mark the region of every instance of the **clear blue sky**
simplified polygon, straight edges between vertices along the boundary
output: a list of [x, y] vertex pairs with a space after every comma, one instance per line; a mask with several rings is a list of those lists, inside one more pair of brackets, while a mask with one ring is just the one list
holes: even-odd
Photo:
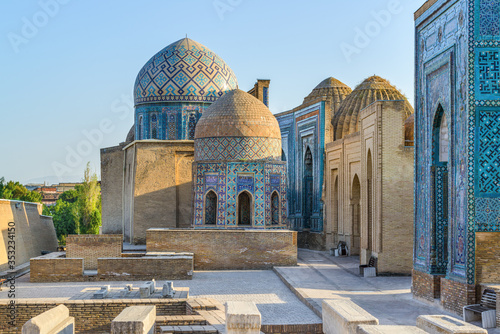
[[[2, 114], [0, 137], [0, 176], [25, 183], [36, 181], [80, 181], [87, 160], [99, 174], [99, 148], [116, 145], [124, 139], [133, 122], [133, 109], [126, 105], [131, 98], [136, 75], [146, 61], [162, 48], [186, 35], [203, 44], [222, 57], [235, 73], [241, 89], [249, 91], [257, 78], [271, 79], [270, 96], [270, 110], [276, 113], [296, 107], [320, 81], [332, 75], [353, 88], [367, 77], [376, 74], [388, 79], [402, 91], [413, 105], [414, 94], [414, 12], [425, 0], [320, 0], [310, 1], [278, 0], [118, 0], [47, 0], [35, 1], [3, 0], [0, 7], [0, 109]], [[106, 129], [89, 147], [84, 131], [90, 133], [102, 126]], [[82, 151], [77, 160], [70, 152]]]

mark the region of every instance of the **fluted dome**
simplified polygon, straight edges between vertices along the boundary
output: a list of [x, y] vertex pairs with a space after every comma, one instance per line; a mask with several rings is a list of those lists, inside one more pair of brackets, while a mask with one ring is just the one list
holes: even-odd
[[352, 92], [352, 89], [348, 86], [340, 81], [332, 77], [329, 77], [317, 85], [308, 96], [304, 98], [304, 103], [309, 102], [317, 98], [324, 96], [332, 97], [335, 102], [340, 102], [348, 95]]
[[134, 90], [135, 105], [160, 101], [213, 102], [227, 91], [237, 88], [237, 81], [233, 72], [223, 60], [208, 48], [203, 45], [188, 38], [184, 38], [167, 46], [148, 61], [140, 71], [136, 79]]
[[195, 132], [195, 160], [280, 160], [281, 154], [281, 135], [279, 125], [276, 118], [262, 102], [251, 95], [239, 89], [235, 89], [227, 93], [205, 110], [197, 124]]
[[346, 97], [333, 117], [332, 122], [334, 134], [334, 140], [340, 139], [349, 134], [359, 131], [360, 111], [375, 101], [387, 101], [402, 100], [406, 102], [405, 114], [405, 119], [413, 113], [413, 109], [403, 94], [386, 80], [377, 76], [373, 76], [368, 78], [355, 88], [353, 92]]

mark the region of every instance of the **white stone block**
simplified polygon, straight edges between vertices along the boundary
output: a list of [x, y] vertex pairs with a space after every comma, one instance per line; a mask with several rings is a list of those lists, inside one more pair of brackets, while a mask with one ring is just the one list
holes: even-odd
[[261, 320], [261, 315], [254, 302], [227, 302], [225, 306], [226, 320], [226, 334], [260, 334]]
[[125, 308], [111, 323], [111, 334], [155, 334], [156, 306], [152, 305], [153, 306], [133, 306]]
[[64, 305], [59, 305], [31, 319], [24, 324], [22, 328], [22, 334], [43, 334], [47, 333], [54, 334], [74, 334], [75, 322], [74, 317], [70, 317], [68, 308]]
[[487, 334], [487, 331], [484, 329], [458, 319], [445, 315], [422, 315], [417, 318], [417, 327], [418, 327], [427, 332], [432, 334], [437, 333], [441, 334], [445, 333], [462, 334], [460, 333], [475, 334]]
[[410, 326], [388, 325], [359, 325], [357, 328], [357, 334], [426, 334], [426, 332], [419, 328], [415, 326]]
[[369, 313], [350, 300], [338, 299], [333, 300], [323, 300], [322, 305], [323, 331], [326, 334], [346, 333], [347, 334], [356, 334], [357, 328], [360, 324], [373, 325], [378, 325], [378, 319], [373, 316]]

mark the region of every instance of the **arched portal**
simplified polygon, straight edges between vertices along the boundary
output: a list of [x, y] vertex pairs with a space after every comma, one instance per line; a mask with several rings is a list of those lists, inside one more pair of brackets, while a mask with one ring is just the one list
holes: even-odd
[[251, 207], [252, 202], [251, 197], [249, 193], [245, 191], [244, 191], [238, 195], [238, 225], [252, 225], [252, 212]]
[[373, 220], [374, 222], [373, 215], [373, 204], [374, 200], [373, 191], [373, 164], [371, 152], [372, 151], [368, 150], [367, 159], [367, 246], [367, 252], [368, 250], [367, 259], [371, 255], [370, 252], [373, 251]]
[[279, 224], [280, 222], [280, 204], [278, 192], [274, 191], [271, 197], [271, 221], [273, 225]]
[[359, 254], [360, 248], [360, 208], [361, 188], [359, 179], [357, 174], [355, 175], [352, 183], [351, 190], [351, 204], [352, 226], [352, 234], [353, 238], [351, 246], [351, 254]]
[[282, 157], [281, 155], [282, 161], [286, 162], [287, 160], [286, 155], [283, 149], [282, 152]]
[[303, 228], [311, 228], [311, 218], [313, 207], [313, 160], [311, 151], [309, 146], [307, 147], [306, 152], [304, 156], [304, 163], [303, 190]]
[[431, 170], [433, 183], [433, 192], [434, 194], [432, 202], [433, 218], [431, 229], [431, 242], [432, 248], [436, 250], [431, 256], [431, 272], [434, 274], [446, 274], [448, 259], [448, 176], [449, 144], [449, 131], [447, 118], [443, 108], [439, 105], [436, 112], [433, 124], [432, 153], [433, 157]]
[[150, 126], [151, 130], [151, 139], [158, 139], [157, 134], [157, 127], [158, 129], [157, 122], [157, 116], [156, 114], [152, 114], [151, 118], [151, 122]]
[[210, 191], [206, 194], [205, 201], [205, 224], [208, 225], [216, 225], [217, 215], [217, 196], [214, 191]]

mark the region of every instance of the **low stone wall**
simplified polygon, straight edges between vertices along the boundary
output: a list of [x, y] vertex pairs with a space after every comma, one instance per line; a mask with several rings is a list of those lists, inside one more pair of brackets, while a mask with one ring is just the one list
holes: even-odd
[[58, 258], [64, 253], [49, 253], [51, 254], [30, 259], [30, 282], [58, 282], [81, 281], [84, 279], [83, 274], [83, 258], [77, 258], [70, 259], [64, 258]]
[[241, 230], [175, 229], [147, 229], [146, 247], [148, 252], [194, 252], [194, 269], [199, 270], [255, 269], [268, 269], [274, 266], [288, 266], [297, 264], [297, 232], [285, 230]]
[[151, 299], [146, 302], [143, 300], [128, 300], [68, 300], [63, 302], [49, 301], [30, 301], [16, 300], [16, 327], [11, 327], [8, 323], [10, 320], [10, 310], [7, 306], [10, 300], [0, 300], [0, 333], [21, 333], [22, 326], [30, 319], [63, 303], [69, 310], [69, 315], [75, 318], [75, 333], [110, 333], [112, 320], [120, 314], [124, 308], [129, 306], [148, 305], [156, 305], [157, 315], [186, 315], [186, 299], [180, 299], [175, 300], [167, 299]]
[[114, 235], [108, 234], [106, 235], [68, 235], [66, 242], [66, 258], [84, 258], [84, 270], [97, 270], [97, 259], [107, 257], [121, 257], [123, 235]]
[[475, 285], [470, 285], [463, 283], [457, 282], [449, 279], [441, 278], [441, 304], [444, 308], [453, 312], [456, 314], [461, 316], [463, 312], [463, 306], [468, 305], [475, 304], [476, 298], [476, 291]]
[[98, 258], [98, 280], [105, 280], [126, 281], [149, 280], [153, 279], [160, 280], [188, 280], [192, 279], [193, 267], [193, 256], [151, 257], [144, 257], [108, 258]]
[[433, 275], [425, 273], [416, 270], [412, 270], [412, 292], [414, 296], [433, 302], [435, 298], [440, 298], [440, 279], [444, 276], [437, 275]]

